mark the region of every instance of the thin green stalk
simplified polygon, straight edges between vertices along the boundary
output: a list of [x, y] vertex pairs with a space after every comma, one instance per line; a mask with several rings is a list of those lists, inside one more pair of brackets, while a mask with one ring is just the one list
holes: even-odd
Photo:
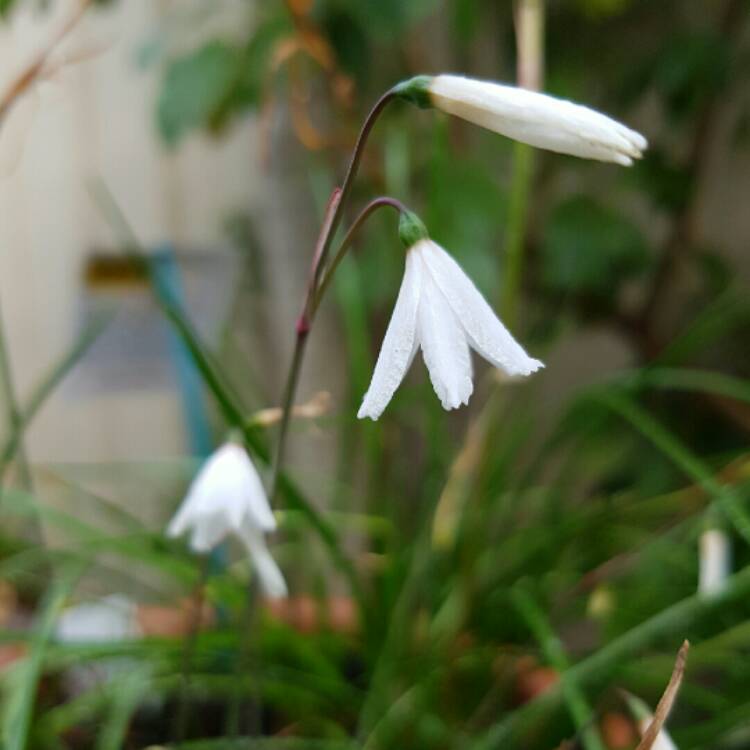
[[[616, 639], [569, 670], [569, 678], [582, 688], [603, 686], [611, 676], [612, 670], [657, 640], [668, 636], [678, 638], [681, 642], [693, 624], [701, 619], [722, 611], [732, 603], [745, 600], [750, 594], [750, 565], [727, 579], [725, 588], [710, 597], [695, 594], [668, 607]], [[509, 747], [523, 746], [522, 741], [526, 731], [544, 718], [561, 699], [562, 685], [557, 684], [491, 728], [479, 742], [474, 745], [474, 750], [505, 750]]]
[[209, 555], [203, 555], [200, 560], [199, 567], [199, 575], [192, 601], [194, 609], [188, 631], [184, 639], [180, 692], [174, 728], [174, 736], [178, 747], [186, 740], [189, 720], [190, 694], [189, 696], [191, 675], [197, 638], [201, 628], [203, 608], [205, 597], [205, 590], [209, 574], [210, 560]]
[[412, 542], [408, 565], [402, 585], [387, 617], [387, 629], [372, 669], [372, 674], [366, 699], [361, 707], [356, 734], [366, 748], [374, 743], [381, 728], [384, 712], [383, 703], [390, 699], [382, 693], [389, 684], [394, 684], [394, 671], [401, 664], [404, 646], [411, 641], [411, 630], [413, 626], [414, 607], [424, 589], [425, 576], [431, 569], [432, 555], [430, 525], [424, 518], [419, 525], [420, 535]]
[[[12, 446], [12, 450], [6, 451], [0, 461], [0, 491], [2, 487], [5, 468], [14, 454], [17, 456], [18, 462], [21, 488], [30, 492], [32, 488], [32, 480], [23, 440], [23, 419], [16, 395], [6, 340], [3, 317], [0, 310], [0, 378], [9, 434], [8, 443]], [[6, 452], [10, 454], [6, 459]]]
[[298, 327], [296, 335], [292, 359], [288, 372], [281, 404], [282, 413], [274, 452], [271, 467], [271, 474], [268, 493], [269, 501], [273, 504], [277, 490], [280, 475], [283, 465], [290, 422], [303, 361], [309, 335], [309, 328], [302, 328]]
[[[18, 413], [14, 428], [0, 451], [0, 486], [2, 486], [3, 478], [9, 464], [22, 448], [23, 442], [23, 434], [47, 399], [74, 366], [95, 341], [112, 319], [113, 315], [105, 315], [86, 328], [71, 348], [64, 356], [49, 372], [36, 387], [31, 396], [27, 405]], [[5, 360], [1, 340], [2, 334], [0, 330], [0, 359]]]
[[717, 501], [724, 513], [746, 542], [750, 543], [750, 518], [740, 505], [735, 491], [718, 483], [714, 478], [710, 469], [696, 456], [673, 434], [666, 429], [643, 408], [624, 394], [610, 391], [598, 395], [598, 399], [622, 417], [637, 429], [668, 457], [688, 476], [692, 479]]
[[[505, 321], [512, 328], [516, 322], [518, 302], [523, 279], [524, 247], [528, 216], [528, 206], [534, 171], [534, 150], [526, 144], [515, 143], [513, 154], [513, 179], [511, 187], [505, 246], [505, 258], [503, 270], [501, 307]], [[541, 90], [544, 70], [544, 0], [517, 0], [515, 20], [517, 55], [517, 81], [519, 86], [533, 90]]]
[[0, 723], [1, 747], [5, 750], [25, 750], [27, 747], [39, 682], [42, 676], [47, 648], [53, 635], [55, 623], [70, 593], [84, 570], [84, 566], [79, 562], [74, 562], [67, 565], [49, 587], [45, 595], [31, 641], [25, 663], [21, 666], [22, 671], [4, 708]]
[[562, 694], [580, 737], [585, 750], [606, 750], [596, 724], [594, 712], [589, 705], [583, 692], [571, 677], [570, 665], [562, 643], [551, 627], [546, 617], [533, 598], [523, 585], [517, 585], [511, 592], [512, 601], [518, 612], [524, 619], [540, 645], [548, 661], [560, 674]]
[[738, 401], [750, 403], [750, 383], [746, 380], [715, 371], [686, 368], [656, 367], [650, 367], [630, 373], [626, 372], [619, 374], [612, 379], [614, 383], [639, 389], [648, 388], [695, 392], [721, 396]]
[[149, 664], [138, 664], [129, 670], [117, 684], [117, 688], [113, 690], [110, 702], [109, 714], [98, 733], [95, 750], [119, 750], [127, 746], [131, 719], [143, 701], [144, 694], [148, 694], [151, 680], [151, 668]]

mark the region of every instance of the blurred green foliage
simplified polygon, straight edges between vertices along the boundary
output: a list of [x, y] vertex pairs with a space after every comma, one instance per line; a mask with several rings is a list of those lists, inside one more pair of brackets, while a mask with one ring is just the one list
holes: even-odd
[[550, 289], [558, 292], [590, 294], [612, 298], [620, 285], [634, 276], [641, 274], [648, 268], [650, 257], [648, 243], [638, 227], [614, 210], [602, 206], [587, 196], [575, 196], [556, 205], [546, 223], [541, 250], [540, 264], [542, 281]]
[[218, 39], [208, 41], [199, 48], [170, 60], [166, 67], [158, 107], [158, 124], [162, 136], [168, 144], [175, 145], [184, 134], [195, 129], [203, 128], [218, 133], [235, 112], [259, 107], [264, 83], [268, 76], [269, 57], [280, 37], [290, 31], [289, 20], [276, 14], [263, 21], [245, 46]]

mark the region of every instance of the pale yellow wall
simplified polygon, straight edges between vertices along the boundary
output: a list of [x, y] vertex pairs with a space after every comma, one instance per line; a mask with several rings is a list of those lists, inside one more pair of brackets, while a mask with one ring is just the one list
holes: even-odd
[[[259, 152], [253, 120], [246, 120], [217, 142], [193, 135], [173, 156], [164, 152], [154, 126], [159, 68], [142, 71], [135, 66], [136, 50], [155, 32], [167, 31], [175, 37], [174, 44], [185, 43], [173, 13], [189, 13], [196, 3], [162, 3], [151, 0], [127, 0], [106, 11], [89, 12], [64, 45], [66, 55], [104, 49], [87, 61], [65, 67], [53, 82], [38, 87], [38, 107], [23, 137], [9, 144], [0, 139], [0, 148], [24, 149], [15, 169], [0, 180], [0, 297], [17, 389], [23, 398], [69, 346], [81, 325], [82, 265], [91, 249], [112, 246], [112, 233], [93, 205], [86, 185], [92, 176], [101, 176], [116, 196], [145, 245], [171, 240], [180, 246], [210, 250], [226, 244], [221, 225], [228, 210], [248, 208], [258, 197]], [[180, 404], [172, 388], [71, 397], [63, 388], [50, 399], [28, 435], [29, 452], [34, 462], [115, 460], [178, 454], [186, 450]], [[56, 2], [50, 14], [17, 13], [8, 26], [0, 25], [0, 89], [70, 12], [73, 2]], [[203, 32], [229, 20], [248, 3], [225, 2], [228, 12], [211, 14], [213, 26], [202, 25]]]

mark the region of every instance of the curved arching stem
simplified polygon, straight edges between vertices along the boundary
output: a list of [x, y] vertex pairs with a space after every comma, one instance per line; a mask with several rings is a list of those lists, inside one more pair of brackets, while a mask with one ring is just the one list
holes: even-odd
[[332, 214], [330, 223], [328, 227], [323, 226], [321, 249], [315, 269], [315, 280], [317, 285], [323, 269], [330, 246], [341, 219], [343, 206], [349, 194], [358, 170], [367, 140], [378, 117], [389, 103], [398, 97], [396, 86], [383, 94], [373, 107], [364, 122], [354, 147], [344, 180], [341, 186], [339, 199]]
[[383, 196], [373, 200], [363, 209], [350, 226], [333, 258], [325, 269], [316, 291], [313, 295], [310, 305], [309, 314], [311, 321], [317, 312], [318, 307], [328, 288], [339, 265], [349, 249], [358, 231], [368, 218], [378, 209], [384, 207], [390, 207], [394, 209], [400, 214], [407, 211], [406, 206], [395, 198]]
[[344, 204], [349, 195], [358, 170], [367, 140], [376, 120], [388, 104], [399, 96], [395, 86], [380, 97], [371, 110], [364, 122], [354, 147], [343, 183], [332, 192], [316, 244], [311, 270], [301, 314], [297, 322], [295, 344], [282, 398], [282, 413], [269, 483], [269, 500], [273, 502], [283, 461], [292, 407], [294, 401], [311, 324], [311, 309], [319, 304], [321, 296], [317, 291], [332, 241], [341, 218]]

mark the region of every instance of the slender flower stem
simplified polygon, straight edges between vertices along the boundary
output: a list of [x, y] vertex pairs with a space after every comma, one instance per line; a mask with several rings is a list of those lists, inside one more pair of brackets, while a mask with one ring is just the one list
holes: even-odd
[[[310, 276], [301, 313], [296, 326], [296, 339], [282, 399], [282, 417], [279, 429], [269, 484], [269, 500], [273, 503], [282, 469], [291, 414], [306, 348], [306, 342], [315, 312], [322, 296], [317, 291], [335, 233], [342, 216], [343, 206], [350, 192], [359, 167], [366, 142], [376, 120], [388, 103], [397, 97], [395, 89], [389, 89], [376, 103], [365, 120], [353, 150], [345, 177], [341, 187], [334, 190], [329, 201], [314, 252]], [[337, 264], [341, 259], [333, 261]]]
[[544, 0], [519, 0], [516, 8], [515, 19], [517, 42], [517, 78], [519, 86], [536, 91], [540, 91], [543, 85], [544, 71]]
[[340, 198], [336, 205], [328, 228], [322, 237], [321, 250], [316, 269], [315, 282], [319, 280], [335, 233], [342, 216], [342, 209], [353, 185], [369, 135], [377, 119], [387, 105], [397, 97], [395, 86], [382, 95], [370, 111], [363, 125], [352, 153], [346, 175], [342, 184]]
[[[16, 454], [22, 490], [30, 491], [32, 487], [32, 480], [25, 449], [23, 437], [24, 422], [15, 391], [6, 339], [3, 318], [0, 312], [0, 384], [5, 405], [9, 432], [9, 444], [13, 446], [12, 450], [6, 452], [7, 456], [1, 465], [4, 467], [6, 463], [12, 456], [14, 450]], [[2, 490], [2, 476], [0, 472], [0, 490]]]
[[308, 331], [311, 323], [310, 319], [310, 305], [315, 293], [319, 277], [327, 240], [331, 233], [334, 220], [342, 200], [342, 189], [337, 187], [333, 191], [328, 202], [314, 252], [308, 282], [301, 312], [297, 324], [297, 334]]
[[[523, 276], [523, 255], [526, 230], [529, 198], [533, 177], [533, 149], [526, 144], [515, 143], [513, 154], [513, 173], [506, 236], [505, 261], [503, 270], [502, 297], [503, 318], [512, 329], [515, 322], [518, 298]], [[540, 90], [542, 86], [544, 63], [544, 0], [518, 0], [515, 17], [517, 48], [517, 78], [519, 86], [533, 90]]]
[[[17, 406], [18, 416], [13, 429], [0, 449], [0, 489], [4, 485], [6, 471], [13, 460], [20, 451], [23, 459], [23, 449], [24, 435], [29, 426], [56, 387], [99, 336], [111, 319], [112, 315], [107, 315], [95, 321], [84, 331], [77, 341], [64, 357], [35, 388], [23, 408]], [[12, 392], [12, 378], [9, 369], [9, 360], [5, 343], [2, 317], [0, 314], [0, 379], [5, 387], [10, 383]]]
[[336, 270], [346, 254], [357, 232], [372, 213], [383, 207], [390, 207], [401, 213], [407, 212], [406, 206], [394, 198], [383, 196], [371, 201], [360, 213], [351, 225], [320, 281], [318, 288], [313, 298], [310, 308], [310, 315], [314, 315], [333, 278]]
[[178, 746], [184, 742], [187, 734], [189, 717], [189, 688], [196, 642], [201, 625], [206, 585], [209, 573], [209, 557], [205, 555], [201, 557], [198, 582], [194, 591], [192, 602], [194, 609], [189, 627], [184, 640], [180, 694], [178, 710], [176, 716], [174, 737]]
[[273, 458], [268, 496], [272, 504], [278, 487], [280, 474], [282, 469], [293, 404], [298, 384], [309, 332], [309, 327], [303, 331], [298, 324], [292, 359], [288, 372], [281, 407], [282, 413], [276, 446]]

